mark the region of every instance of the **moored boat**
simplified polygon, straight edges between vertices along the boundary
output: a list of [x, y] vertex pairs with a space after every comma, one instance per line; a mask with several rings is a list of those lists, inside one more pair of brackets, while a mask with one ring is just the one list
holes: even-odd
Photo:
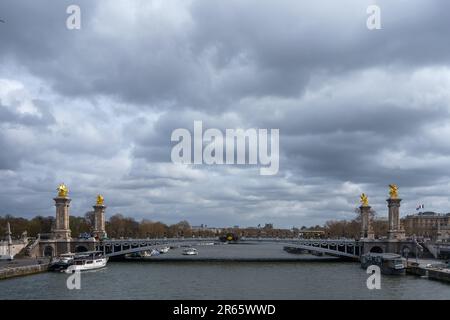
[[185, 255], [198, 255], [198, 253], [197, 249], [193, 248], [186, 248], [188, 249], [184, 249], [182, 254]]
[[155, 249], [154, 249], [150, 252], [150, 256], [156, 256], [160, 255], [160, 251], [159, 251]]
[[380, 267], [381, 273], [387, 275], [402, 275], [406, 273], [406, 263], [404, 258], [397, 254], [387, 253], [369, 253], [361, 256], [361, 267], [365, 269], [372, 265], [376, 265], [376, 266]]
[[73, 260], [75, 256], [75, 254], [71, 253], [65, 253], [67, 254], [63, 254], [58, 257], [52, 259], [49, 266], [49, 271], [62, 271], [67, 269], [73, 262]]
[[86, 252], [75, 255], [74, 259], [70, 265], [65, 271], [67, 273], [72, 273], [76, 271], [80, 271], [93, 270], [105, 267], [107, 263], [108, 259], [101, 251], [92, 251], [90, 252]]
[[199, 243], [196, 245], [207, 246], [213, 246], [216, 244], [213, 242], [208, 242], [206, 243]]
[[282, 249], [287, 252], [293, 254], [307, 254], [308, 252], [309, 251], [301, 248], [289, 246], [286, 246]]
[[128, 260], [141, 260], [150, 259], [151, 257], [160, 255], [160, 251], [154, 249], [150, 251], [145, 251], [137, 252], [125, 255], [125, 259]]
[[168, 253], [168, 252], [170, 249], [170, 247], [166, 246], [167, 247], [163, 247], [159, 249], [158, 250], [159, 253], [162, 254]]

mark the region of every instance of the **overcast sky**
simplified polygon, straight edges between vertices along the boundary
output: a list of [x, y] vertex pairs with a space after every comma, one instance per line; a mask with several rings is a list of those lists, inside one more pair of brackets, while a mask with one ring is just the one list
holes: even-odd
[[[104, 194], [108, 217], [115, 213], [172, 223], [185, 219], [195, 225], [203, 223], [212, 226], [236, 225], [247, 226], [269, 223], [282, 227], [322, 224], [331, 219], [349, 219], [354, 217], [360, 193], [365, 192], [379, 216], [387, 216], [388, 183], [399, 184], [403, 215], [413, 213], [418, 204], [439, 212], [450, 212], [450, 25], [448, 0], [282, 0], [272, 1], [250, 0], [165, 0], [157, 1], [139, 0], [107, 1], [1, 0], [0, 6], [0, 62], [0, 213], [18, 216], [54, 215], [53, 197], [60, 182], [68, 184], [72, 200], [71, 215], [81, 215], [90, 210], [98, 193]], [[280, 128], [280, 170], [276, 176], [259, 176], [259, 168], [228, 166], [179, 166], [171, 163], [171, 132], [176, 128], [193, 129], [193, 120], [202, 120], [205, 128]], [[366, 8], [377, 3], [381, 9], [382, 30], [368, 30]], [[66, 7], [77, 3], [81, 8], [81, 30], [68, 30]]]

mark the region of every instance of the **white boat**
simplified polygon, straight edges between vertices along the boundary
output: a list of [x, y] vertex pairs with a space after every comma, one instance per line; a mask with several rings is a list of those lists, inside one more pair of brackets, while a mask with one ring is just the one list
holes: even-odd
[[183, 250], [183, 255], [198, 255], [198, 253], [197, 249], [193, 248], [188, 248]]
[[160, 251], [153, 249], [150, 254], [150, 256], [156, 256], [160, 255]]
[[150, 251], [146, 251], [139, 253], [139, 256], [142, 258], [146, 258], [154, 256], [160, 255], [160, 251], [156, 250], [157, 249], [153, 249]]
[[13, 260], [13, 256], [11, 255], [0, 255], [0, 260], [6, 260], [11, 261]]
[[125, 255], [125, 259], [128, 260], [141, 260], [150, 259], [151, 257], [160, 255], [160, 251], [154, 249], [150, 251], [145, 251], [137, 252]]
[[102, 268], [106, 266], [109, 257], [104, 256], [103, 252], [99, 251], [93, 251], [91, 252], [86, 252], [78, 254], [74, 257], [72, 264], [66, 269], [65, 273], [72, 273], [76, 271], [81, 271], [92, 270]]
[[205, 243], [198, 243], [198, 245], [207, 246], [213, 246], [216, 244], [213, 242], [207, 242]]
[[162, 248], [161, 248], [158, 250], [160, 254], [164, 254], [169, 252], [168, 251], [170, 250], [170, 247], [164, 247]]

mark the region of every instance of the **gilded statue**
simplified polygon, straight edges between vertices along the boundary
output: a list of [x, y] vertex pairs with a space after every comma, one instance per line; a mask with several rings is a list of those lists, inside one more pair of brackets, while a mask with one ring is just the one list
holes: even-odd
[[104, 203], [104, 197], [102, 195], [98, 195], [97, 198], [96, 204], [99, 205], [103, 205]]
[[360, 202], [362, 206], [369, 206], [369, 203], [367, 195], [364, 194], [366, 193], [362, 193], [360, 197]]
[[398, 189], [397, 185], [393, 184], [391, 184], [390, 186], [389, 184], [390, 192], [389, 190], [390, 198], [393, 199], [394, 199], [398, 198]]
[[63, 183], [59, 185], [57, 189], [58, 193], [58, 197], [67, 197], [69, 191], [67, 187], [64, 183]]

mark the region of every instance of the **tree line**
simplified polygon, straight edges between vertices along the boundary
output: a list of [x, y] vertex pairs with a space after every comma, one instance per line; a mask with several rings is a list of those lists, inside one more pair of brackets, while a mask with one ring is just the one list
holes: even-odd
[[[297, 237], [300, 231], [308, 230], [311, 231], [323, 231], [323, 237], [330, 238], [339, 238], [343, 237], [356, 239], [360, 237], [360, 219], [358, 215], [352, 220], [336, 220], [328, 221], [322, 226], [317, 225], [312, 227], [306, 227], [287, 229], [278, 229], [269, 224], [264, 227], [235, 228], [224, 228], [219, 231], [206, 228], [200, 229], [193, 229], [188, 221], [181, 221], [178, 223], [170, 225], [157, 221], [153, 221], [146, 219], [138, 221], [131, 217], [126, 217], [121, 214], [115, 214], [106, 221], [105, 226], [108, 237], [117, 239], [122, 238], [146, 238], [179, 237], [211, 237], [218, 236], [229, 233], [233, 233], [240, 237], [279, 237], [284, 238]], [[0, 239], [5, 235], [7, 222], [10, 223], [13, 238], [19, 238], [26, 230], [28, 237], [35, 237], [39, 234], [46, 234], [51, 233], [56, 218], [49, 216], [47, 217], [39, 216], [29, 219], [7, 215], [5, 216], [0, 216]], [[77, 237], [82, 234], [90, 234], [94, 228], [94, 214], [91, 210], [81, 217], [75, 216], [70, 216], [70, 228], [72, 232], [72, 237]], [[372, 212], [372, 225], [376, 238], [387, 235], [388, 226], [387, 221], [383, 221], [374, 219], [375, 214]]]
[[[208, 236], [216, 236], [215, 232], [208, 230], [193, 230], [187, 221], [181, 221], [178, 223], [170, 225], [145, 219], [138, 221], [131, 217], [126, 217], [121, 214], [115, 214], [108, 219], [105, 223], [105, 228], [109, 238], [126, 238], [130, 237], [135, 238], [177, 237], [186, 236], [186, 237], [197, 236], [207, 237]], [[25, 231], [28, 237], [37, 237], [38, 234], [50, 234], [55, 223], [55, 218], [51, 216], [46, 217], [38, 216], [31, 219], [7, 215], [5, 216], [0, 216], [0, 238], [3, 238], [7, 230], [7, 223], [9, 222], [13, 239], [20, 238]], [[72, 237], [78, 237], [79, 235], [92, 233], [94, 226], [94, 212], [87, 212], [84, 216], [80, 217], [76, 216], [70, 216], [69, 221]]]
[[[340, 238], [359, 239], [360, 235], [361, 226], [361, 222], [356, 219], [351, 220], [339, 220], [327, 221], [324, 226], [323, 229], [327, 238]], [[376, 219], [372, 221], [372, 226], [376, 239], [387, 235], [388, 229], [388, 222], [383, 220], [376, 220]]]

